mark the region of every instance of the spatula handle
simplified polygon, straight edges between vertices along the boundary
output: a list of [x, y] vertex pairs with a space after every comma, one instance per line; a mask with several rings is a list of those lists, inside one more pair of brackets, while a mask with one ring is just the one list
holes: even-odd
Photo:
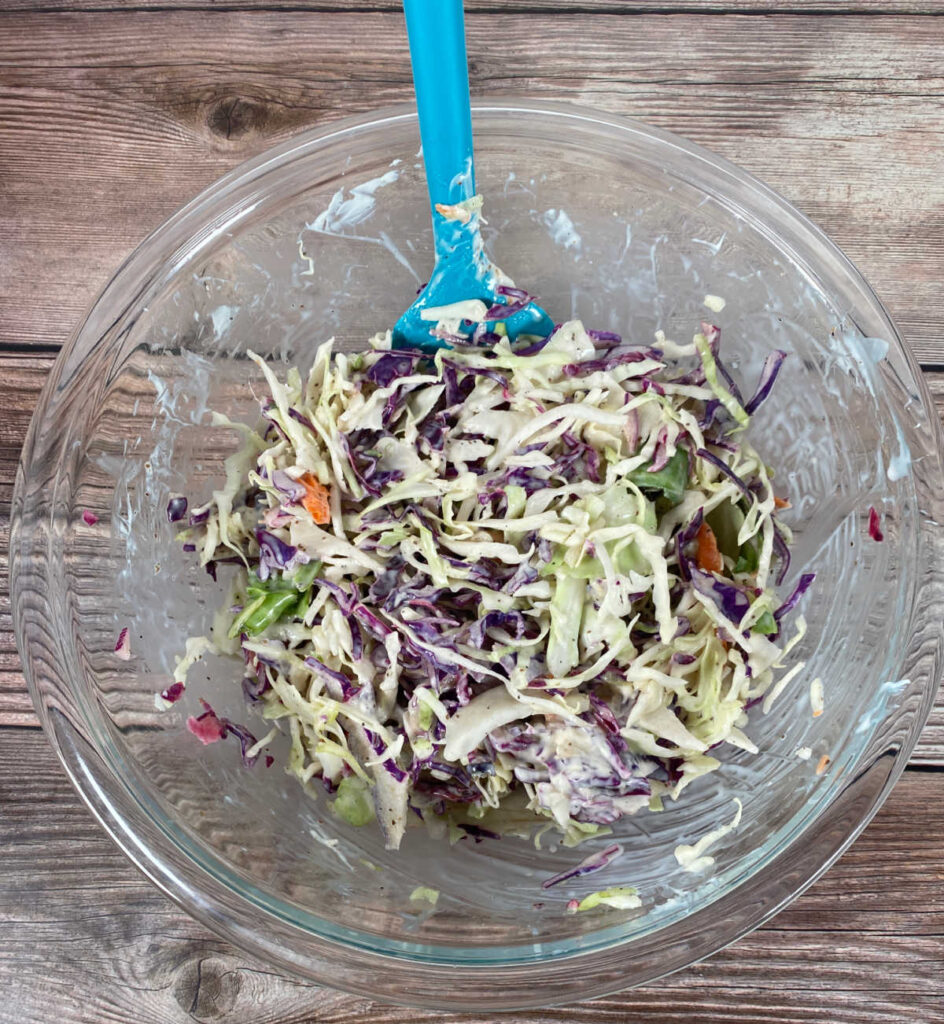
[[471, 115], [462, 0], [403, 0], [406, 21], [426, 174], [431, 205], [456, 203], [475, 195]]

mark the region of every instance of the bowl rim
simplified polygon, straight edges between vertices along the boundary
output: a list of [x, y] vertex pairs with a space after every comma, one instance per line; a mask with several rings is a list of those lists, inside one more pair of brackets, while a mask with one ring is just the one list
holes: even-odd
[[[441, 1008], [460, 1008], [468, 1004], [449, 995], [455, 965], [341, 942], [323, 934], [307, 936], [325, 946], [318, 961], [291, 956], [282, 945], [232, 920], [224, 895], [196, 889], [181, 879], [172, 862], [156, 855], [164, 831], [141, 829], [113, 792], [101, 774], [106, 765], [65, 716], [50, 707], [31, 667], [19, 598], [19, 536], [24, 494], [44, 409], [72, 359], [82, 360], [92, 351], [101, 326], [116, 317], [107, 313], [116, 292], [135, 296], [124, 302], [120, 320], [160, 274], [190, 260], [195, 249], [206, 242], [207, 206], [216, 212], [210, 224], [230, 224], [259, 179], [297, 157], [332, 140], [416, 120], [415, 106], [402, 104], [314, 126], [244, 162], [204, 189], [146, 237], [116, 271], [58, 357], [39, 400], [18, 466], [11, 543], [15, 630], [30, 693], [48, 735], [75, 788], [101, 824], [130, 860], [180, 907], [241, 948], [261, 956], [294, 973], [364, 995]], [[647, 968], [630, 980], [642, 985], [708, 956], [770, 918], [827, 870], [869, 822], [902, 772], [932, 705], [936, 685], [927, 685], [922, 706], [911, 716], [909, 737], [890, 761], [881, 758], [833, 794], [784, 849], [731, 891], [742, 893], [742, 911], [731, 915], [721, 936], [702, 949], [688, 934], [674, 943], [678, 953], [657, 964], [651, 955]], [[627, 118], [568, 103], [513, 99], [473, 101], [473, 114], [542, 116], [601, 126], [675, 150], [733, 188], [749, 192], [752, 224], [765, 207], [786, 217], [794, 234], [770, 233], [778, 248], [819, 248], [829, 259], [829, 276], [839, 278], [839, 288], [816, 284], [832, 295], [851, 287], [883, 321], [917, 384], [923, 404], [933, 409], [919, 368], [878, 297], [844, 254], [820, 229], [773, 190], [732, 163], [672, 133]], [[628, 944], [608, 942], [551, 959], [520, 964], [468, 963], [463, 970], [489, 982], [489, 994], [478, 1005], [495, 1009], [525, 1008], [613, 991], [626, 986], [626, 976], [609, 962]], [[819, 849], [817, 837], [832, 809], [844, 799], [856, 805], [855, 825], [840, 838], [831, 837], [825, 859], [795, 850], [802, 835], [808, 850]], [[711, 903], [686, 919], [691, 929], [710, 919]], [[342, 963], [355, 949], [369, 960], [353, 972]], [[173, 257], [155, 266], [154, 249], [166, 250], [173, 243]], [[791, 879], [782, 892], [769, 884], [772, 872]], [[412, 987], [402, 974], [422, 970], [429, 976]], [[535, 991], [536, 970], [549, 972]], [[941, 447], [940, 423], [934, 416], [938, 451]], [[580, 972], [581, 986], [573, 987], [574, 967]], [[796, 261], [801, 270], [813, 274], [803, 260]], [[191, 860], [204, 874], [207, 867]]]

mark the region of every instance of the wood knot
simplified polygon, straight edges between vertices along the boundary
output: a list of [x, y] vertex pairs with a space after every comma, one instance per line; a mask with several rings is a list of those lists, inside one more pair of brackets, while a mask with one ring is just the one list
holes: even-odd
[[234, 1008], [241, 984], [238, 972], [227, 967], [224, 962], [206, 957], [195, 960], [189, 960], [181, 966], [180, 975], [174, 985], [174, 995], [181, 1009], [197, 1021], [213, 1021], [224, 1017]]
[[235, 139], [264, 127], [268, 119], [267, 108], [258, 102], [237, 96], [229, 96], [214, 101], [208, 112], [206, 122], [209, 129], [213, 134], [226, 139]]

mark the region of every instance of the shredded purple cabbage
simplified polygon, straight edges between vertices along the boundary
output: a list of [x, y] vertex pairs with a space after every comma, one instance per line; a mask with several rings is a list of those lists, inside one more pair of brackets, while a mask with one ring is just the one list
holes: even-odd
[[815, 578], [815, 573], [806, 573], [801, 575], [797, 584], [793, 592], [773, 614], [778, 623], [788, 614], [794, 609], [813, 582]]
[[869, 514], [868, 531], [872, 541], [881, 542], [884, 540], [884, 534], [881, 528], [881, 522], [880, 517], [877, 511], [874, 507], [869, 507]]
[[603, 850], [593, 854], [586, 858], [577, 865], [561, 872], [542, 882], [542, 888], [547, 889], [564, 881], [601, 870], [606, 867], [623, 852], [623, 848], [618, 844], [612, 844]]
[[689, 570], [694, 589], [703, 596], [712, 599], [725, 617], [737, 626], [750, 607], [751, 602], [742, 589], [713, 573], [705, 572], [690, 563]]
[[770, 394], [787, 354], [780, 350], [775, 350], [766, 357], [757, 389], [754, 394], [744, 407], [748, 415], [752, 415]]
[[169, 500], [166, 511], [167, 517], [169, 522], [174, 523], [183, 519], [187, 512], [188, 504], [187, 498], [183, 496], [175, 496]]

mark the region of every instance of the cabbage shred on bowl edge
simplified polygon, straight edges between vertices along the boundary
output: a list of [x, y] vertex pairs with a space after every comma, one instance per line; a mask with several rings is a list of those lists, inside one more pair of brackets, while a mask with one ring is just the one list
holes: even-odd
[[[307, 787], [320, 780], [337, 815], [358, 826], [377, 818], [388, 848], [398, 848], [411, 812], [436, 835], [479, 838], [557, 828], [567, 846], [606, 832], [620, 817], [676, 799], [692, 780], [721, 766], [711, 752], [722, 743], [757, 752], [744, 730], [751, 705], [768, 708], [803, 664], [776, 675], [806, 629], [801, 616], [789, 637], [785, 622], [814, 578], [805, 573], [785, 601], [775, 594], [789, 567], [790, 530], [776, 515], [787, 503], [773, 491], [771, 472], [742, 433], [775, 382], [785, 354], [771, 352], [754, 395], [746, 402], [719, 355], [720, 329], [705, 323], [690, 345], [673, 344], [659, 332], [656, 348], [628, 348], [615, 333], [587, 331], [578, 320], [558, 326], [550, 338], [512, 347], [498, 323], [485, 322], [467, 337], [461, 319], [449, 318], [434, 329], [451, 347], [435, 354], [392, 348], [389, 333], [375, 337], [367, 354], [349, 356], [322, 344], [306, 380], [293, 368], [284, 383], [254, 354], [270, 388], [258, 432], [216, 413], [214, 422], [240, 428], [246, 446], [226, 461], [226, 484], [184, 522], [179, 498], [168, 515], [183, 528], [179, 538], [213, 574], [225, 563], [236, 567], [211, 637], [192, 639], [158, 705], [167, 706], [182, 695], [189, 666], [207, 650], [243, 657], [243, 691], [267, 721], [287, 726], [292, 739], [288, 768]], [[260, 739], [206, 708], [187, 724], [206, 743], [233, 733], [252, 764], [275, 732]]]

